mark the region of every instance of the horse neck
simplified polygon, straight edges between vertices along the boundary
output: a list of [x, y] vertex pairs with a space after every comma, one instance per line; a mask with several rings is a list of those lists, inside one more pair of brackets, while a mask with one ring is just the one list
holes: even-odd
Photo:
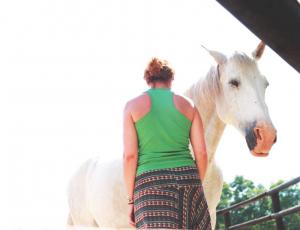
[[216, 107], [214, 98], [211, 93], [207, 93], [212, 91], [207, 83], [208, 77], [202, 80], [202, 78], [196, 83], [189, 88], [185, 93], [185, 95], [192, 99], [198, 109], [199, 113], [200, 113], [203, 124], [205, 134], [205, 138], [206, 146], [208, 157], [208, 161], [211, 162], [214, 158], [215, 152], [226, 125], [220, 120], [216, 111]]

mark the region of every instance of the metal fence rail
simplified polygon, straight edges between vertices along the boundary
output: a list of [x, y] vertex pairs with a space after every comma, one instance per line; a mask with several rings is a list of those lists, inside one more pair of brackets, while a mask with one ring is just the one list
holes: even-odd
[[[292, 185], [294, 185], [300, 182], [300, 176], [269, 190], [254, 197], [244, 201], [240, 202], [229, 207], [221, 210], [217, 210], [217, 215], [223, 215], [224, 219], [225, 226], [225, 230], [238, 229], [269, 221], [271, 220], [275, 220], [277, 228], [277, 230], [283, 230], [285, 229], [283, 221], [284, 216], [298, 212], [300, 212], [300, 205], [295, 206], [284, 210], [281, 210], [280, 204], [279, 193], [282, 190]], [[231, 225], [230, 211], [243, 207], [249, 204], [266, 197], [266, 196], [270, 196], [272, 201], [272, 205], [274, 213], [266, 216], [260, 217], [256, 219], [234, 225]]]

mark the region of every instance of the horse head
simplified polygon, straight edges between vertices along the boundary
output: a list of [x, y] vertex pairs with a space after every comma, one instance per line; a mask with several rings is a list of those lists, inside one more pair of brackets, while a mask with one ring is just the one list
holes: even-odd
[[217, 83], [218, 93], [215, 98], [216, 108], [219, 118], [226, 124], [232, 125], [240, 131], [245, 137], [249, 149], [254, 156], [267, 156], [272, 146], [276, 141], [276, 130], [272, 123], [265, 100], [265, 92], [268, 85], [268, 82], [266, 78], [258, 69], [257, 62], [263, 54], [264, 48], [264, 44], [261, 42], [253, 52], [251, 57], [247, 56], [245, 53], [235, 52], [232, 56], [228, 57], [219, 52], [209, 50], [209, 52], [217, 62]]

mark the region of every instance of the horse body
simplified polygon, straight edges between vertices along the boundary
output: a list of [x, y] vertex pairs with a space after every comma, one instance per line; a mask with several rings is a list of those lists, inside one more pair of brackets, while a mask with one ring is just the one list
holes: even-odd
[[[254, 156], [266, 156], [276, 139], [276, 131], [271, 122], [266, 105], [264, 101], [265, 84], [266, 80], [259, 72], [255, 62], [262, 54], [264, 46], [260, 44], [253, 54], [253, 59], [241, 53], [236, 53], [229, 59], [217, 52], [213, 51], [208, 51], [215, 59], [218, 65], [216, 67], [212, 67], [205, 78], [201, 79], [189, 88], [184, 94], [193, 100], [199, 111], [203, 122], [208, 159], [208, 163], [207, 172], [203, 184], [205, 194], [210, 212], [212, 223], [214, 229], [216, 222], [216, 208], [220, 200], [223, 184], [222, 174], [214, 159], [215, 152], [220, 139], [227, 124], [233, 125], [245, 136], [249, 149]], [[94, 226], [116, 228], [129, 228], [127, 212], [126, 191], [123, 176], [122, 158], [111, 162], [102, 162], [97, 158], [86, 161], [72, 179], [69, 186], [69, 200], [70, 210], [69, 225], [77, 225]]]
[[[216, 163], [214, 158], [217, 147], [222, 135], [225, 128], [225, 123], [220, 120], [217, 114], [214, 102], [211, 97], [213, 95], [206, 95], [206, 93], [199, 93], [207, 91], [203, 87], [209, 87], [206, 81], [211, 81], [210, 76], [207, 76], [208, 79], [200, 80], [184, 93], [188, 97], [192, 99], [199, 111], [202, 119], [205, 135], [206, 146], [208, 157], [208, 163], [206, 175], [203, 184], [204, 191], [210, 213], [212, 226], [214, 227], [216, 223], [216, 208], [220, 200], [223, 184], [223, 180], [222, 173], [220, 169]], [[192, 154], [193, 155], [192, 149], [190, 147]], [[206, 99], [210, 98], [210, 100]]]

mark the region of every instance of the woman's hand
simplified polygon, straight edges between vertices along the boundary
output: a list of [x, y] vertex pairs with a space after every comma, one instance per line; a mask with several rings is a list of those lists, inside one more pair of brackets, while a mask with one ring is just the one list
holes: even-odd
[[128, 211], [129, 224], [134, 227], [135, 227], [135, 223], [134, 210], [134, 205], [132, 204], [127, 205], [129, 206]]

